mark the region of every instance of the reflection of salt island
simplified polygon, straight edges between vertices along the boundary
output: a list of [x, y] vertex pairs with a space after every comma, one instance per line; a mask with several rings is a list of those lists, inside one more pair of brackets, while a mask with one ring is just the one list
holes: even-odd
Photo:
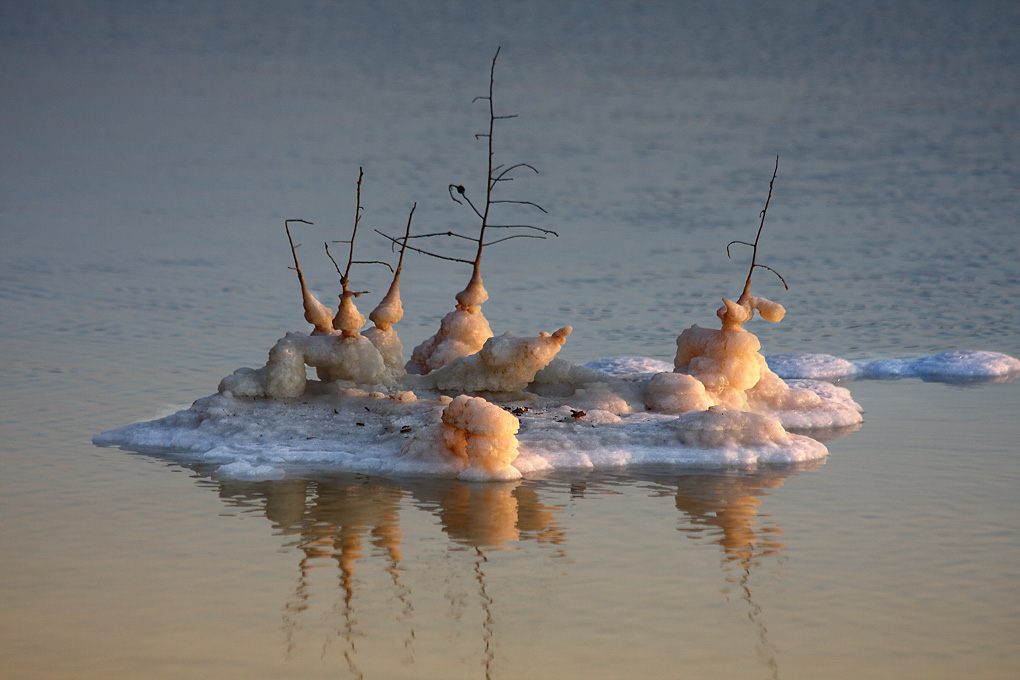
[[300, 551], [298, 582], [283, 611], [288, 653], [298, 648], [302, 629], [314, 623], [313, 611], [322, 608], [322, 597], [339, 586], [341, 599], [333, 609], [340, 617], [331, 617], [332, 636], [345, 641], [344, 657], [355, 675], [359, 661], [356, 640], [367, 634], [359, 624], [359, 615], [379, 605], [371, 600], [379, 594], [369, 586], [370, 597], [360, 594], [358, 585], [371, 578], [370, 572], [380, 569], [398, 608], [397, 619], [407, 630], [403, 645], [406, 663], [413, 664], [417, 628], [414, 583], [421, 556], [414, 556], [406, 567], [402, 548], [401, 510], [416, 506], [438, 517], [440, 527], [455, 543], [475, 548], [473, 576], [480, 591], [487, 626], [482, 637], [491, 636], [492, 600], [487, 594], [481, 565], [485, 558], [483, 550], [503, 548], [525, 539], [556, 548], [555, 556], [563, 556], [567, 540], [554, 507], [542, 503], [536, 491], [517, 483], [470, 485], [454, 480], [424, 480], [398, 485], [384, 480], [347, 476], [309, 480], [293, 479], [253, 483], [224, 480], [219, 493], [236, 503], [264, 505], [265, 513], [277, 533], [289, 538], [287, 545]]

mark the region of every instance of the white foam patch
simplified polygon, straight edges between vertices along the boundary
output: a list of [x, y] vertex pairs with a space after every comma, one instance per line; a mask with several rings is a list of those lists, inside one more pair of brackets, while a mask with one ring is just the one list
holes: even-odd
[[846, 378], [886, 380], [908, 378], [919, 378], [932, 381], [989, 381], [1014, 379], [1020, 374], [1020, 360], [1002, 353], [979, 351], [949, 351], [918, 358], [864, 360], [850, 361], [823, 354], [779, 354], [767, 356], [766, 360], [771, 370], [784, 379], [804, 378], [818, 380], [831, 380]]
[[862, 376], [875, 379], [919, 378], [933, 380], [977, 380], [1015, 377], [1020, 371], [1020, 360], [1001, 353], [974, 351], [949, 351], [925, 357], [910, 359], [886, 359], [858, 362], [858, 367]]
[[859, 371], [857, 367], [853, 362], [833, 356], [822, 354], [776, 354], [767, 356], [766, 361], [770, 369], [784, 379], [795, 379], [832, 380], [856, 376]]

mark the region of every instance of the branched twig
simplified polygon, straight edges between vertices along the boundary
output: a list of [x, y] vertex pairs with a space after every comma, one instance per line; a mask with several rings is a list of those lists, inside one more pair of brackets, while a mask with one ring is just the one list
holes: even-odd
[[363, 175], [363, 168], [359, 167], [359, 177], [357, 183], [357, 190], [356, 211], [353, 230], [350, 240], [349, 257], [347, 266], [345, 271], [341, 276], [341, 281], [346, 291], [350, 271], [353, 261], [354, 242], [359, 224], [362, 211], [360, 200]]
[[532, 229], [546, 234], [550, 234], [557, 237], [560, 235], [557, 232], [537, 227], [532, 225], [522, 224], [500, 225], [489, 224], [488, 229]]
[[[349, 281], [346, 275], [341, 270], [335, 259], [329, 251], [328, 247], [328, 243], [324, 243], [326, 254], [333, 263], [341, 279], [341, 283], [343, 288], [343, 292], [356, 298], [371, 291], [366, 291], [350, 292], [348, 287]], [[349, 261], [348, 266], [348, 271], [351, 264]]]
[[516, 200], [491, 200], [490, 203], [528, 205], [536, 208], [542, 212], [548, 214], [546, 210], [541, 206], [535, 203], [530, 201]]
[[402, 239], [395, 238], [376, 229], [375, 232], [387, 239], [395, 245], [402, 245], [408, 250], [439, 259], [467, 264], [470, 265], [474, 263], [469, 260], [441, 255], [405, 244]]
[[778, 169], [779, 157], [777, 156], [773, 175], [770, 181], [768, 196], [764, 207], [760, 214], [761, 220], [754, 243], [750, 243], [743, 241], [731, 241], [726, 247], [728, 258], [730, 255], [730, 246], [736, 244], [744, 245], [752, 247], [752, 260], [742, 293], [738, 301], [741, 304], [747, 301], [750, 296], [750, 284], [752, 275], [755, 268], [762, 268], [772, 272], [780, 279], [786, 289], [789, 289], [786, 281], [779, 273], [770, 267], [756, 262], [757, 250], [759, 240], [762, 232], [767, 211], [770, 202], [774, 184]]
[[405, 251], [407, 246], [407, 242], [410, 237], [411, 222], [417, 205], [416, 201], [412, 206], [409, 214], [402, 246], [398, 260], [398, 264], [394, 274], [395, 278], [399, 278], [402, 269], [402, 265]]
[[[501, 200], [493, 199], [492, 194], [494, 188], [500, 182], [513, 181], [508, 175], [515, 170], [526, 169], [539, 174], [535, 167], [527, 163], [517, 163], [509, 166], [493, 165], [493, 134], [496, 121], [517, 118], [516, 114], [496, 115], [493, 100], [495, 66], [500, 52], [498, 47], [491, 63], [488, 95], [475, 97], [471, 102], [488, 101], [490, 115], [488, 132], [475, 135], [476, 139], [484, 138], [488, 140], [487, 174], [485, 203], [476, 205], [467, 194], [467, 189], [461, 184], [448, 184], [448, 194], [455, 203], [468, 206], [480, 221], [478, 237], [470, 237], [451, 230], [406, 236], [402, 240], [376, 230], [376, 232], [391, 242], [391, 248], [399, 245], [405, 249], [439, 259], [472, 265], [474, 269], [473, 278], [480, 278], [480, 264], [483, 248], [517, 238], [534, 238], [543, 239], [549, 235], [559, 237], [557, 232], [527, 224], [489, 224], [491, 206], [498, 203], [530, 206], [547, 213], [542, 206], [530, 201], [505, 199]], [[447, 237], [459, 239], [477, 244], [474, 260], [444, 255], [408, 244], [409, 239], [425, 239], [435, 237]], [[490, 228], [531, 230], [544, 235], [524, 234], [485, 241], [485, 231]]]
[[[503, 181], [504, 176], [508, 173], [517, 168], [526, 168], [531, 170], [536, 174], [540, 174], [538, 170], [529, 164], [525, 163], [518, 163], [505, 169], [492, 179], [494, 182]], [[493, 169], [495, 171], [500, 170], [503, 166], [501, 165]], [[511, 177], [505, 181], [512, 181]]]

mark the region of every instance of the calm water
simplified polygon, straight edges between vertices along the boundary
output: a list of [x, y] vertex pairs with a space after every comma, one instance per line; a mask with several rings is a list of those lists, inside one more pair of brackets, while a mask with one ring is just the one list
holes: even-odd
[[[767, 352], [822, 352], [850, 358], [908, 357], [954, 348], [1019, 353], [1020, 106], [1020, 9], [1013, 3], [769, 3], [519, 3], [484, 8], [474, 3], [271, 4], [11, 2], [0, 8], [0, 332], [7, 349], [0, 361], [0, 669], [16, 678], [336, 677], [355, 678], [682, 677], [1015, 678], [1020, 669], [1020, 458], [1017, 383], [959, 387], [915, 381], [850, 383], [867, 419], [862, 430], [829, 442], [829, 459], [811, 468], [728, 473], [656, 468], [555, 475], [508, 486], [318, 475], [257, 484], [221, 480], [162, 455], [145, 456], [91, 446], [92, 434], [189, 404], [240, 365], [258, 365], [283, 331], [304, 329], [281, 221], [297, 216], [317, 223], [300, 234], [304, 270], [323, 299], [336, 295], [335, 273], [313, 244], [348, 235], [358, 166], [365, 166], [365, 226], [396, 232], [416, 201], [415, 230], [438, 231], [472, 224], [445, 193], [452, 181], [478, 193], [484, 169], [484, 107], [470, 100], [485, 92], [491, 55], [500, 44], [495, 101], [516, 118], [497, 128], [497, 163], [530, 162], [542, 172], [506, 187], [512, 195], [542, 204], [550, 214], [505, 213], [560, 233], [558, 240], [508, 242], [486, 255], [487, 315], [497, 333], [576, 328], [561, 355], [578, 362], [623, 353], [671, 359], [676, 333], [693, 323], [710, 324], [721, 295], [738, 295], [748, 261], [724, 256], [726, 241], [752, 238], [777, 154], [781, 163], [759, 256], [791, 283], [788, 292], [767, 271], [755, 275], [756, 290], [788, 307], [784, 322], [754, 326]], [[405, 264], [403, 340], [408, 348], [431, 334], [468, 272], [417, 257]], [[368, 266], [355, 273], [373, 293], [383, 291], [389, 273]], [[391, 258], [382, 239], [358, 238], [364, 259]]]

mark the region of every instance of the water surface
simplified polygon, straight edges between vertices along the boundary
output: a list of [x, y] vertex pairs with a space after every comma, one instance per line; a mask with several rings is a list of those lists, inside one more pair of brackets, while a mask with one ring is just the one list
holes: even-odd
[[[713, 323], [720, 296], [740, 294], [747, 254], [727, 260], [725, 243], [753, 237], [777, 154], [780, 166], [760, 255], [790, 282], [789, 292], [767, 271], [755, 274], [755, 290], [788, 307], [782, 324], [753, 324], [766, 352], [821, 352], [852, 359], [921, 356], [953, 348], [1020, 354], [1017, 127], [1020, 11], [1013, 3], [857, 3], [853, 10], [828, 4], [728, 2], [671, 7], [636, 3], [331, 5], [9, 2], [0, 12], [0, 337], [3, 341], [0, 464], [0, 663], [13, 678], [298, 677], [1014, 677], [1020, 667], [1018, 393], [1015, 383], [959, 387], [913, 380], [848, 384], [866, 412], [863, 429], [827, 443], [831, 454], [820, 466], [738, 472], [657, 468], [554, 475], [506, 487], [316, 474], [257, 484], [225, 480], [164, 455], [138, 455], [90, 445], [94, 433], [188, 405], [240, 365], [258, 365], [283, 331], [305, 329], [281, 222], [295, 216], [317, 223], [299, 236], [304, 270], [322, 299], [336, 295], [336, 272], [315, 250], [322, 240], [347, 238], [359, 165], [365, 167], [365, 225], [397, 232], [416, 201], [416, 228], [429, 232], [473, 224], [445, 193], [452, 181], [477, 192], [484, 172], [484, 110], [470, 100], [486, 91], [490, 59], [499, 44], [496, 101], [520, 116], [499, 127], [498, 161], [532, 163], [542, 174], [508, 187], [549, 212], [507, 214], [559, 232], [558, 240], [508, 242], [485, 256], [486, 314], [495, 330], [532, 334], [570, 323], [575, 329], [561, 355], [576, 361], [628, 354], [670, 360], [680, 329]], [[468, 277], [463, 269], [418, 257], [404, 267], [405, 348], [430, 335]], [[366, 289], [383, 292], [389, 273], [371, 266], [357, 271]], [[391, 258], [383, 240], [364, 239], [364, 259]]]

